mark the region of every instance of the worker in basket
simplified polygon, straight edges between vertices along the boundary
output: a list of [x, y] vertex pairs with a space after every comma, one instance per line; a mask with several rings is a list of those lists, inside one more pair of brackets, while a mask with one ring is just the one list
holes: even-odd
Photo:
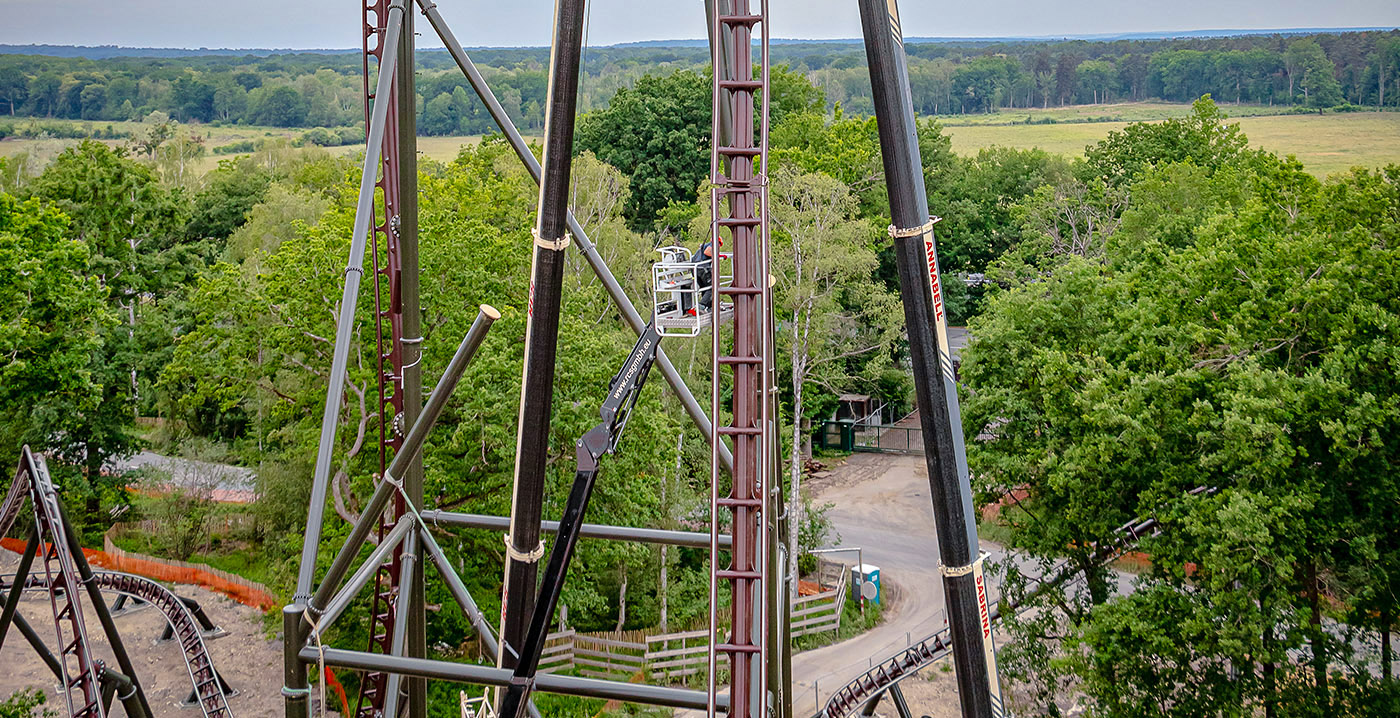
[[[703, 311], [708, 312], [711, 305], [711, 284], [714, 264], [713, 255], [714, 241], [705, 241], [693, 255], [693, 262], [695, 266], [696, 290], [699, 295], [699, 302]], [[696, 309], [692, 306], [688, 306], [690, 302], [687, 293], [682, 295], [685, 310], [688, 316], [696, 316]], [[722, 238], [718, 242], [722, 247]]]

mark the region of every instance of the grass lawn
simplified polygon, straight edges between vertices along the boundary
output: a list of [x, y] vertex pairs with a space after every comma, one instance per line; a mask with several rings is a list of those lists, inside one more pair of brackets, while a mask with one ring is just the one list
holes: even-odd
[[446, 163], [455, 159], [462, 147], [479, 143], [482, 139], [482, 135], [472, 135], [470, 136], [420, 136], [417, 141], [420, 154], [427, 158]]
[[[1372, 167], [1400, 162], [1400, 112], [1367, 112], [1320, 115], [1285, 115], [1240, 117], [1238, 123], [1253, 145], [1281, 154], [1295, 154], [1310, 172], [1320, 177], [1358, 165]], [[1081, 156], [1086, 146], [1104, 138], [1110, 131], [1122, 129], [1128, 122], [1081, 123], [1056, 124], [982, 125], [948, 126], [944, 130], [951, 136], [954, 152], [965, 155], [975, 154], [981, 148], [996, 145], [1024, 148], [1034, 147], [1069, 156]], [[1228, 105], [1224, 110], [1233, 116], [1236, 108]], [[1155, 105], [1161, 109], [1181, 106]]]
[[[974, 114], [940, 115], [935, 117], [945, 126], [979, 126], [1025, 124], [1037, 122], [1076, 123], [1152, 121], [1188, 115], [1191, 111], [1190, 103], [1145, 102], [1086, 105], [1049, 108], [1002, 109], [992, 113]], [[1277, 115], [1290, 108], [1261, 105], [1239, 105], [1221, 104], [1222, 109], [1231, 117]]]
[[[202, 174], [216, 168], [220, 160], [233, 158], [238, 155], [213, 153], [213, 149], [239, 142], [278, 138], [294, 140], [305, 132], [305, 128], [283, 128], [251, 126], [180, 125], [178, 131], [182, 134], [192, 130], [205, 139], [206, 153], [195, 162], [196, 171]], [[24, 153], [39, 167], [46, 165], [66, 148], [77, 144], [82, 140], [49, 138], [33, 139], [11, 137], [0, 141], [0, 157], [10, 157]], [[422, 156], [442, 162], [448, 162], [455, 158], [462, 146], [475, 144], [481, 140], [481, 135], [464, 136], [420, 137], [418, 150]], [[147, 127], [135, 122], [91, 122], [87, 121], [36, 119], [43, 124], [64, 124], [103, 130], [110, 126], [118, 131], [138, 136], [146, 132]], [[339, 155], [356, 155], [363, 150], [362, 144], [325, 148], [329, 152]], [[11, 118], [0, 116], [0, 121], [20, 127], [30, 122], [31, 118]], [[100, 140], [111, 146], [126, 144], [128, 139]]]
[[[1238, 122], [1255, 146], [1283, 154], [1295, 154], [1314, 175], [1323, 176], [1359, 165], [1371, 167], [1400, 162], [1400, 112], [1373, 112], [1314, 115], [1279, 115], [1280, 107], [1225, 104], [1221, 108]], [[1140, 102], [1041, 109], [1004, 110], [990, 114], [939, 116], [957, 153], [969, 156], [984, 147], [996, 145], [1024, 148], [1034, 147], [1069, 156], [1081, 156], [1085, 147], [1134, 121], [1155, 121], [1190, 113], [1189, 104]], [[280, 137], [294, 139], [306, 130], [293, 128], [193, 125], [210, 150], [196, 164], [197, 171], [206, 172], [231, 155], [214, 154], [211, 149], [238, 142]], [[42, 166], [78, 139], [0, 139], [0, 157], [25, 153]], [[426, 158], [444, 162], [454, 159], [462, 146], [479, 142], [482, 136], [419, 137], [419, 152]], [[145, 131], [140, 123], [124, 122], [111, 123], [64, 120], [41, 120], [103, 129], [110, 125], [118, 130], [135, 134]], [[328, 149], [335, 154], [354, 154], [362, 151], [359, 145]], [[23, 126], [29, 119], [0, 117], [0, 121]], [[109, 144], [121, 144], [125, 140], [104, 140]], [[1051, 119], [1054, 124], [1034, 124]]]

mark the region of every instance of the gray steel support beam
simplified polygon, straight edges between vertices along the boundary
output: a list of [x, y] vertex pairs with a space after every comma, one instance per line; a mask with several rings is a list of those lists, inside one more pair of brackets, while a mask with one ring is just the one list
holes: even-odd
[[[454, 598], [459, 604], [478, 633], [482, 645], [488, 658], [495, 663], [499, 650], [499, 644], [490, 625], [440, 547], [433, 538], [430, 531], [425, 528], [419, 536], [423, 543], [423, 548], [429, 557], [438, 568], [440, 574]], [[531, 718], [540, 718], [540, 713], [531, 701], [526, 707]]]
[[[510, 670], [486, 666], [416, 658], [387, 656], [359, 651], [328, 648], [324, 650], [325, 665], [368, 671], [394, 672], [434, 679], [491, 686], [508, 686], [513, 674]], [[542, 673], [535, 678], [535, 690], [546, 692], [669, 707], [704, 710], [706, 706], [706, 696], [702, 691]], [[302, 662], [316, 665], [320, 656], [315, 647], [303, 647], [298, 654]], [[719, 696], [719, 708], [728, 710], [728, 696]]]
[[[581, 526], [580, 537], [672, 545], [691, 548], [710, 548], [710, 535], [705, 533], [615, 526], [585, 523]], [[469, 514], [437, 510], [422, 511], [423, 520], [432, 523], [467, 528], [505, 531], [509, 529], [509, 518], [478, 514]], [[557, 533], [559, 526], [559, 521], [542, 521], [541, 528], [544, 533]], [[719, 540], [721, 548], [729, 549], [733, 537], [721, 533]]]
[[339, 617], [356, 598], [359, 593], [375, 575], [376, 571], [391, 551], [403, 541], [406, 535], [414, 530], [416, 522], [411, 516], [406, 516], [399, 521], [385, 537], [361, 566], [350, 578], [345, 587], [337, 592], [318, 619], [318, 624], [322, 633], [330, 628]]
[[61, 682], [63, 678], [62, 669], [57, 659], [30, 624], [20, 614], [14, 614], [13, 619], [13, 625], [17, 628], [48, 667]]
[[55, 537], [55, 540], [64, 540], [70, 548], [73, 560], [79, 576], [86, 589], [93, 611], [97, 616], [108, 641], [109, 647], [119, 666], [122, 673], [129, 677], [134, 685], [136, 694], [135, 699], [146, 716], [154, 715], [151, 709], [142, 684], [126, 649], [90, 566], [87, 561], [76, 533], [68, 517], [61, 501], [56, 501], [64, 537]]
[[[410, 580], [418, 563], [416, 554], [417, 532], [413, 532], [406, 537], [403, 551], [400, 558], [400, 591], [395, 609], [397, 614], [391, 643], [390, 654], [397, 656], [405, 654], [409, 623], [406, 619], [408, 612], [412, 610], [412, 596], [405, 588]], [[384, 701], [384, 716], [397, 717], [401, 703], [401, 682], [405, 679], [402, 674], [389, 674]], [[403, 686], [404, 696], [411, 699], [409, 686]], [[410, 684], [421, 680], [410, 677]], [[412, 713], [412, 704], [408, 709]]]
[[890, 688], [889, 692], [896, 707], [899, 718], [913, 718], [913, 715], [903, 695], [900, 685], [896, 683]]
[[25, 551], [21, 556], [20, 563], [14, 576], [10, 592], [0, 613], [0, 647], [2, 647], [9, 627], [16, 615], [19, 602], [27, 580], [29, 571], [36, 556], [39, 544], [38, 525], [31, 527]]
[[304, 604], [311, 596], [316, 560], [325, 512], [330, 473], [341, 406], [360, 286], [363, 275], [363, 260], [373, 214], [374, 187], [380, 168], [380, 161], [388, 109], [391, 99], [390, 84], [393, 79], [404, 14], [404, 0], [393, 0], [389, 7], [384, 56], [376, 86], [375, 100], [371, 113], [355, 218], [343, 293], [340, 301], [336, 335], [313, 480], [311, 497], [294, 602]]
[[[419, 228], [417, 165], [417, 146], [414, 13], [405, 11], [403, 18], [394, 92], [397, 100], [399, 215], [398, 250], [401, 274], [400, 285], [403, 338], [408, 339], [422, 338], [422, 316], [420, 303]], [[413, 572], [406, 575], [408, 584], [400, 583], [400, 591], [408, 592], [406, 655], [419, 658], [426, 657], [425, 589], [422, 563], [415, 560]], [[422, 369], [421, 358], [424, 344], [420, 341], [403, 341], [403, 426], [412, 426], [422, 411], [423, 401]], [[415, 455], [404, 475], [404, 489], [414, 510], [423, 508], [423, 470], [421, 453]], [[426, 718], [426, 682], [412, 679], [408, 684], [408, 718]]]
[[397, 491], [394, 482], [401, 476], [421, 447], [429, 431], [440, 415], [454, 389], [499, 313], [489, 305], [482, 305], [476, 318], [429, 398], [423, 412], [413, 424], [389, 468], [365, 507], [315, 593], [307, 604], [313, 613], [320, 614], [339, 585], [373, 528], [378, 525], [378, 518]]
[[304, 605], [295, 604], [283, 607], [284, 679], [282, 693], [284, 700], [284, 718], [309, 718], [310, 691], [307, 676], [307, 667], [299, 658], [298, 653], [305, 641], [303, 630], [305, 609]]
[[[540, 181], [541, 167], [527, 143], [493, 93], [489, 86], [443, 19], [431, 0], [417, 0], [428, 20], [523, 164], [536, 182]], [[574, 243], [583, 254], [586, 261], [601, 281], [605, 290], [616, 305], [624, 322], [640, 336], [648, 325], [650, 317], [644, 318], [637, 310], [576, 218], [569, 212], [566, 218]], [[698, 402], [663, 349], [657, 348], [656, 366], [683, 406], [687, 414], [708, 440], [712, 438], [713, 432], [706, 408]], [[733, 472], [732, 451], [721, 441], [720, 457], [725, 470]]]

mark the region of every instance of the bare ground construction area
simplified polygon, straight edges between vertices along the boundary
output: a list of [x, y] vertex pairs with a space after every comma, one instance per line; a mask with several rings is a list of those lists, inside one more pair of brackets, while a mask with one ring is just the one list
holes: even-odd
[[[282, 643], [267, 638], [260, 611], [196, 586], [179, 585], [172, 587], [178, 595], [196, 600], [211, 619], [226, 635], [206, 641], [214, 667], [238, 693], [227, 699], [233, 715], [245, 718], [281, 715]], [[114, 618], [123, 642], [131, 657], [156, 718], [198, 718], [198, 708], [180, 705], [191, 691], [191, 682], [180, 647], [175, 641], [156, 643], [167, 623], [161, 613], [148, 605], [116, 613]], [[11, 629], [0, 649], [0, 700], [26, 688], [42, 688], [48, 696], [49, 706], [64, 715], [56, 679], [18, 630]], [[46, 591], [28, 591], [18, 609], [53, 652], [57, 652], [52, 609]], [[85, 603], [84, 619], [98, 657], [114, 668], [117, 664], [95, 613]], [[0, 573], [13, 574], [18, 564], [18, 555], [0, 549]], [[34, 570], [43, 570], [39, 562]]]

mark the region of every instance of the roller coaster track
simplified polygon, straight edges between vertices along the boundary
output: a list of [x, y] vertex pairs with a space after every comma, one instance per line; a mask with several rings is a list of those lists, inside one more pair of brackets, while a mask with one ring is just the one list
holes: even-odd
[[[227, 705], [221, 683], [209, 657], [201, 628], [193, 613], [177, 595], [155, 581], [139, 576], [117, 572], [94, 571], [92, 575], [94, 583], [103, 591], [120, 594], [146, 602], [159, 610], [173, 630], [184, 654], [187, 667], [201, 710], [206, 718], [233, 718]], [[46, 590], [50, 587], [41, 576], [29, 576], [25, 588]], [[6, 588], [11, 585], [12, 575], [0, 580]]]
[[[105, 718], [109, 713], [100, 688], [106, 667], [93, 657], [93, 644], [88, 636], [81, 605], [84, 585], [88, 590], [89, 600], [102, 604], [93, 589], [121, 594], [144, 601], [161, 611], [180, 643], [198, 703], [205, 718], [233, 718], [222, 689], [223, 684], [212, 665], [197, 618], [184, 601], [163, 586], [143, 577], [122, 573], [92, 571], [77, 548], [43, 459], [25, 447], [19, 469], [0, 510], [0, 535], [7, 533], [19, 516], [25, 498], [33, 501], [35, 527], [31, 541], [44, 561], [44, 570], [26, 574], [22, 563], [21, 574], [0, 580], [7, 591], [20, 581], [24, 588], [43, 590], [49, 594], [60, 645], [58, 667], [69, 718]], [[107, 631], [120, 661], [130, 664], [111, 630]], [[103, 619], [104, 629], [110, 628], [110, 617], [104, 604], [93, 607]], [[141, 688], [127, 665], [123, 666], [137, 691]]]
[[[841, 718], [876, 699], [902, 681], [914, 675], [931, 664], [951, 655], [952, 647], [949, 629], [945, 627], [913, 644], [869, 669], [831, 696], [822, 710], [813, 718]], [[1145, 537], [1159, 534], [1159, 525], [1156, 519], [1150, 518], [1127, 523], [1114, 531], [1112, 539], [1100, 545], [1090, 560], [1093, 565], [1099, 566], [1119, 558]], [[1079, 566], [1063, 560], [1020, 599], [1006, 605], [1013, 615], [1033, 599], [1073, 578], [1082, 571]], [[1213, 493], [1214, 489], [1202, 487], [1190, 491], [1190, 495]], [[991, 620], [994, 624], [1001, 616], [1001, 606], [991, 612]]]

